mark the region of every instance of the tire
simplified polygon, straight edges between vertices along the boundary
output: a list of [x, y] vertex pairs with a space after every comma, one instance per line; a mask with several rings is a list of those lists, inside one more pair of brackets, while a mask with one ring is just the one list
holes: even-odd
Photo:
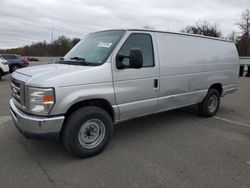
[[217, 89], [212, 88], [210, 89], [209, 89], [207, 94], [205, 98], [203, 100], [198, 106], [198, 111], [201, 116], [206, 117], [210, 117], [214, 116], [217, 112], [219, 108], [220, 104], [220, 95]]
[[85, 158], [93, 156], [99, 153], [104, 150], [111, 138], [113, 131], [113, 122], [109, 114], [104, 110], [98, 107], [91, 106], [87, 107], [83, 107], [77, 110], [70, 115], [66, 121], [62, 136], [64, 147], [71, 153], [76, 156], [80, 158]]
[[10, 71], [11, 73], [20, 68], [20, 65], [12, 65], [10, 69]]
[[0, 81], [2, 78], [2, 71], [0, 69]]

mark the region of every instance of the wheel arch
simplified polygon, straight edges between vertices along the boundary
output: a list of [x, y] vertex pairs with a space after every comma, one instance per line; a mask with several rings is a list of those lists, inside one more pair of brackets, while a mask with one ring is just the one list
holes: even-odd
[[219, 92], [220, 96], [222, 96], [223, 90], [222, 84], [220, 83], [214, 83], [216, 84], [212, 84], [209, 89], [213, 89], [212, 88], [217, 90]]
[[88, 106], [95, 106], [101, 108], [107, 112], [110, 116], [114, 123], [115, 115], [115, 113], [113, 108], [111, 104], [105, 99], [99, 98], [95, 98], [97, 99], [91, 99], [80, 101], [77, 102], [70, 106], [65, 114], [65, 118], [60, 134], [60, 139], [63, 133], [65, 123], [70, 115], [77, 110], [83, 107]]
[[112, 119], [113, 121], [114, 119], [114, 111], [111, 104], [105, 99], [99, 98], [95, 98], [97, 99], [90, 99], [77, 102], [70, 106], [65, 115], [65, 119], [66, 118], [72, 113], [78, 109], [85, 106], [94, 106], [99, 107], [108, 112], [108, 113]]

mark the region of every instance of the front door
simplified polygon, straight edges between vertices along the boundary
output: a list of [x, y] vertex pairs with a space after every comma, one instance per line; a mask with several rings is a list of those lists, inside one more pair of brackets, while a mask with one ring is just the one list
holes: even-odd
[[[127, 38], [122, 40], [116, 51], [112, 59], [113, 73], [113, 80], [115, 92], [116, 100], [118, 106], [120, 111], [120, 120], [128, 119], [153, 113], [157, 112], [158, 104], [158, 96], [159, 88], [158, 90], [159, 66], [157, 61], [155, 58], [155, 53], [154, 48], [156, 45], [153, 41], [154, 36], [150, 33], [145, 33], [140, 32], [136, 33], [127, 33]], [[129, 58], [124, 58], [122, 63], [128, 66], [123, 69], [117, 69], [115, 59], [116, 54], [120, 54], [124, 55], [129, 56], [129, 52], [131, 48], [139, 48], [143, 55], [143, 67], [138, 69], [129, 68]]]

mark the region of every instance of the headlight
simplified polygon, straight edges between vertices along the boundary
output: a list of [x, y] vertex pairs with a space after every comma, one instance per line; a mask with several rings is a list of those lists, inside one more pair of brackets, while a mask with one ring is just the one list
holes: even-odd
[[2, 64], [7, 65], [9, 63], [6, 61], [2, 61]]
[[29, 90], [29, 95], [30, 105], [29, 103], [30, 111], [31, 113], [39, 115], [48, 115], [53, 106], [55, 102], [54, 89], [52, 88], [42, 88], [30, 87]]

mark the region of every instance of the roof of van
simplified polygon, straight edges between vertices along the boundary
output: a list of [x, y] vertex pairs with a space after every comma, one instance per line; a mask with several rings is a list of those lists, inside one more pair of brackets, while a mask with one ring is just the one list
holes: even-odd
[[224, 39], [220, 38], [213, 37], [209, 36], [200, 35], [196, 34], [192, 34], [186, 33], [176, 32], [162, 31], [158, 30], [144, 29], [113, 29], [111, 30], [104, 30], [107, 31], [120, 31], [118, 30], [122, 31], [120, 30], [127, 31], [137, 31], [144, 32], [142, 31], [149, 32], [153, 32], [164, 33], [173, 34], [182, 35], [195, 37], [204, 38], [215, 40], [217, 40], [227, 42], [234, 43], [234, 41]]

